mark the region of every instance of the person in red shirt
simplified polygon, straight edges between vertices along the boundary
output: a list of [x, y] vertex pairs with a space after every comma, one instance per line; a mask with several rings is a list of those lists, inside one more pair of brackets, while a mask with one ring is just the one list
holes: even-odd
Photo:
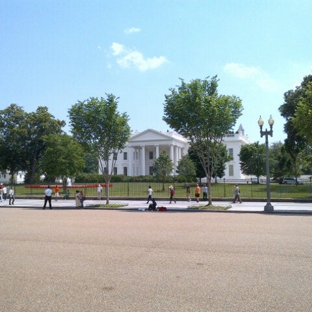
[[57, 185], [56, 185], [54, 190], [55, 194], [55, 201], [57, 201], [59, 196], [59, 189]]
[[199, 202], [200, 192], [200, 187], [198, 183], [195, 190], [195, 196], [197, 203]]

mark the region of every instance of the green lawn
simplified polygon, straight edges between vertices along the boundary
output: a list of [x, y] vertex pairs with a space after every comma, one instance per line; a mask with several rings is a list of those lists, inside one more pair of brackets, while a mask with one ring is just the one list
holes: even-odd
[[[150, 184], [154, 191], [154, 198], [160, 198], [169, 197], [169, 191], [168, 191], [170, 183], [165, 183], [165, 189], [163, 192], [163, 183], [134, 182], [119, 182], [113, 184], [112, 188], [110, 188], [110, 197], [128, 197], [143, 198], [147, 197], [147, 191], [149, 184]], [[312, 187], [310, 183], [307, 183], [303, 185], [282, 185], [273, 183], [270, 185], [271, 193], [271, 199], [312, 199]], [[239, 184], [242, 199], [247, 198], [266, 199], [266, 184]], [[233, 195], [234, 184], [222, 183], [212, 184], [212, 198], [231, 198]], [[40, 196], [44, 194], [44, 189], [35, 189], [27, 188], [23, 185], [15, 185], [15, 192], [16, 196]], [[175, 183], [176, 197], [179, 198], [186, 198], [185, 183]], [[87, 197], [97, 197], [96, 188], [81, 187], [76, 189], [82, 190]], [[191, 197], [194, 197], [194, 193], [196, 184], [191, 184]], [[72, 188], [70, 191], [70, 196], [74, 196], [76, 188]], [[63, 190], [60, 186], [60, 196], [63, 196]], [[105, 192], [103, 192], [104, 197]]]

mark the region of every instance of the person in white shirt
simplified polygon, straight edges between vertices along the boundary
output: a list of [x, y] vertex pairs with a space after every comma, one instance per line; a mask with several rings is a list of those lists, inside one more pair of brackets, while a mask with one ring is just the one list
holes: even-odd
[[9, 191], [9, 205], [14, 205], [15, 196], [14, 195], [14, 190], [12, 186]]
[[101, 199], [101, 195], [103, 187], [102, 187], [100, 183], [97, 188], [97, 193], [99, 201]]
[[48, 186], [45, 190], [44, 195], [45, 193], [45, 197], [43, 209], [45, 209], [47, 202], [49, 202], [49, 208], [52, 209], [51, 199], [52, 197], [52, 189], [51, 191], [49, 184]]
[[148, 205], [149, 201], [152, 201], [152, 196], [154, 192], [152, 188], [150, 187], [152, 186], [149, 186], [148, 191], [148, 197], [146, 205], [147, 203]]
[[6, 200], [7, 198], [7, 188], [4, 184], [2, 191], [3, 189], [3, 199]]

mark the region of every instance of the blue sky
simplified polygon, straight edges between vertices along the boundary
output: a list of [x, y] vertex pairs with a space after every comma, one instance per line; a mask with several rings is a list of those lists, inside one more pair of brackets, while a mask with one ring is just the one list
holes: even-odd
[[131, 129], [141, 131], [150, 128], [164, 132], [170, 128], [162, 121], [164, 97], [172, 87], [179, 85], [181, 77], [187, 82], [193, 79], [217, 75], [219, 79], [219, 94], [235, 95], [241, 98], [244, 109], [242, 117], [238, 120], [235, 131], [241, 123], [251, 141], [265, 143], [259, 136], [258, 118], [261, 114], [266, 125], [271, 113], [275, 120], [274, 135], [270, 142], [284, 141], [285, 135], [283, 131], [284, 120], [278, 112], [278, 107], [283, 104], [283, 93], [301, 84], [303, 77], [312, 73], [312, 42], [311, 38], [312, 20], [312, 0], [197, 0], [190, 1], [182, 0], [101, 0], [0, 0], [0, 78], [1, 110], [15, 102], [29, 112], [35, 111], [38, 106], [47, 106], [54, 116], [67, 122], [65, 130], [69, 132], [68, 109], [77, 102], [93, 97], [105, 97], [105, 93], [112, 93], [119, 97], [119, 112], [127, 112]]

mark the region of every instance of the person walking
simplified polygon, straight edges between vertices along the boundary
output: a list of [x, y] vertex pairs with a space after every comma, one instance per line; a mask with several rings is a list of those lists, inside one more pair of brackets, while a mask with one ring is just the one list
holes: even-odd
[[76, 208], [81, 207], [80, 196], [80, 191], [78, 190], [76, 190], [75, 200]]
[[12, 186], [9, 191], [9, 205], [14, 205], [15, 198], [14, 194], [14, 190]]
[[48, 185], [44, 192], [45, 196], [43, 209], [47, 208], [46, 207], [47, 201], [49, 204], [49, 208], [52, 209], [51, 198], [52, 200], [52, 190], [51, 190], [49, 185]]
[[84, 209], [84, 203], [85, 197], [82, 191], [80, 191], [79, 194], [79, 198], [81, 205], [81, 209]]
[[208, 189], [205, 183], [202, 188], [203, 194], [203, 199], [204, 201], [207, 200], [207, 195]]
[[3, 200], [6, 200], [7, 198], [7, 188], [4, 184], [2, 189], [3, 193]]
[[1, 182], [0, 191], [0, 199], [2, 203], [3, 197], [3, 186]]
[[152, 188], [151, 187], [150, 185], [148, 188], [148, 194], [147, 203], [146, 204], [150, 203], [148, 202], [151, 201], [152, 201], [152, 196], [154, 192]]
[[199, 202], [200, 192], [201, 190], [199, 184], [197, 184], [195, 191], [195, 197], [198, 204]]
[[169, 191], [170, 197], [170, 201], [169, 203], [170, 205], [173, 200], [176, 204], [176, 200], [174, 199], [175, 191], [174, 187], [171, 185], [170, 184]]
[[55, 194], [55, 201], [58, 201], [59, 193], [59, 189], [57, 185], [56, 185], [54, 190]]
[[237, 184], [234, 186], [234, 198], [233, 203], [237, 203], [238, 202], [242, 203], [242, 201], [240, 197], [240, 190]]
[[98, 200], [101, 200], [101, 195], [103, 187], [102, 188], [101, 184], [98, 184], [97, 191], [97, 196]]

